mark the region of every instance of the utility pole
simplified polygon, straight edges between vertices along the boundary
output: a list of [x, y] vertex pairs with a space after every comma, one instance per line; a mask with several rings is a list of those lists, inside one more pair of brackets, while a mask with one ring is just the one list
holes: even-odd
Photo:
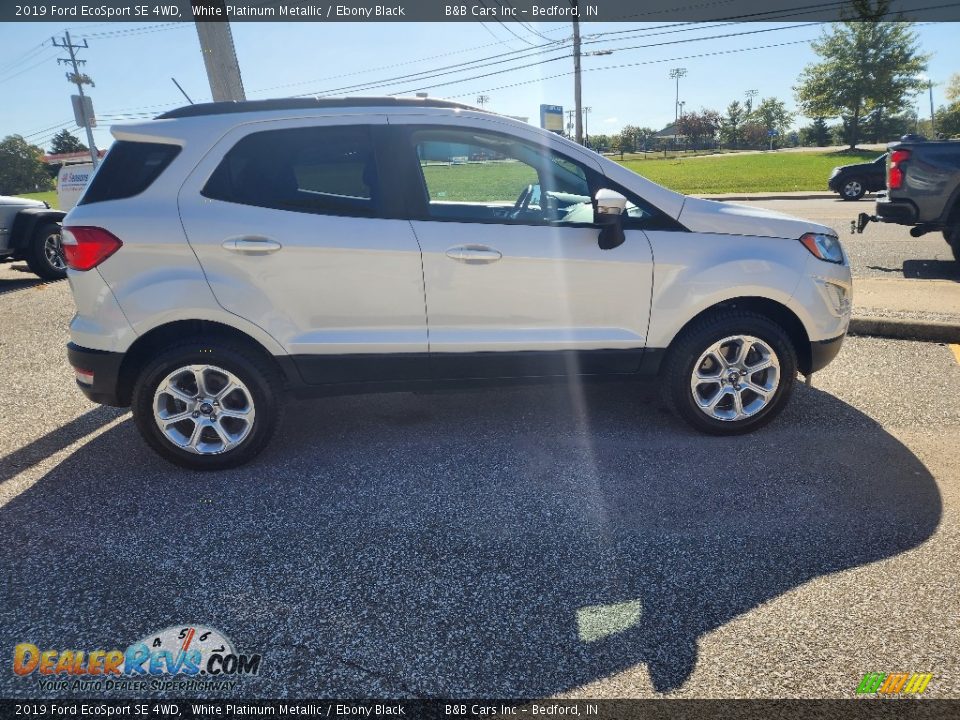
[[758, 89], [750, 89], [745, 92], [746, 100], [746, 107], [748, 117], [752, 112], [752, 108], [753, 98], [758, 95]]
[[214, 101], [242, 101], [246, 99], [229, 22], [225, 19], [227, 15], [225, 0], [203, 0], [193, 2], [193, 8], [195, 23], [212, 95]]
[[576, 111], [574, 110], [566, 110], [567, 120], [567, 133], [569, 137], [573, 137], [574, 122], [573, 118]]
[[482, 110], [486, 103], [488, 103], [490, 99], [489, 95], [483, 94], [477, 96], [476, 101], [479, 106]]
[[578, 12], [578, 0], [570, 0], [570, 3], [574, 10], [573, 23], [573, 37], [575, 97], [575, 141], [583, 145], [582, 110], [581, 73], [581, 43]]
[[83, 84], [95, 85], [88, 75], [80, 72], [79, 66], [87, 64], [85, 60], [78, 60], [76, 56], [76, 50], [88, 48], [88, 44], [85, 38], [82, 45], [76, 45], [72, 44], [69, 31], [65, 31], [64, 37], [58, 42], [56, 38], [52, 38], [52, 46], [67, 49], [70, 58], [58, 58], [58, 64], [71, 64], [73, 72], [65, 74], [68, 80], [76, 85], [80, 99], [79, 105], [82, 124], [86, 131], [91, 159], [94, 168], [97, 167], [99, 159], [92, 132], [91, 125], [93, 118], [88, 116], [85, 96], [83, 90]]
[[930, 104], [931, 126], [931, 140], [937, 138], [935, 127], [935, 115], [934, 111], [933, 88], [933, 83], [932, 78], [929, 82], [929, 96]]
[[592, 108], [588, 106], [583, 108], [584, 118], [584, 127], [585, 143], [588, 148], [589, 146], [588, 118]]
[[679, 110], [680, 106], [679, 97], [679, 82], [680, 78], [685, 77], [687, 73], [687, 69], [682, 67], [671, 68], [669, 75], [670, 77], [676, 80], [675, 112], [675, 126], [679, 119]]

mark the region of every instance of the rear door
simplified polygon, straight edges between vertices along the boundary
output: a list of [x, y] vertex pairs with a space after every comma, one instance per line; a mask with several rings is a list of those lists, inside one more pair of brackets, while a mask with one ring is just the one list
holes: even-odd
[[183, 225], [217, 299], [225, 309], [256, 324], [273, 336], [294, 358], [305, 380], [311, 384], [423, 378], [427, 376], [427, 333], [420, 249], [408, 221], [391, 216], [388, 183], [382, 182], [378, 167], [377, 130], [386, 123], [385, 116], [363, 115], [362, 119], [335, 117], [248, 123], [229, 132], [192, 174], [179, 192], [179, 207]]

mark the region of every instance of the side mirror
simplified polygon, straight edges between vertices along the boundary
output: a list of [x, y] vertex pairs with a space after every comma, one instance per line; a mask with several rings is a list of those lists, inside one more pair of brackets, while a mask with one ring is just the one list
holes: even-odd
[[606, 250], [613, 249], [621, 245], [625, 240], [623, 225], [623, 214], [628, 200], [621, 194], [609, 189], [599, 189], [595, 195], [594, 200], [594, 223], [601, 226], [598, 242], [600, 249]]

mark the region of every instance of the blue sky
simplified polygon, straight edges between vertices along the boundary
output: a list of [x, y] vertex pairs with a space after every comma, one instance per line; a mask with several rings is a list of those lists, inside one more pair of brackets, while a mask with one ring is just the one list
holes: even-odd
[[[423, 89], [433, 97], [453, 98], [473, 105], [479, 92], [490, 96], [488, 109], [537, 121], [540, 102], [573, 107], [573, 76], [549, 77], [573, 71], [571, 58], [536, 64], [566, 51], [535, 55], [531, 47], [570, 37], [569, 23], [530, 24], [535, 34], [518, 25], [509, 25], [519, 38], [497, 23], [241, 23], [231, 25], [248, 99], [328, 92], [353, 84], [380, 80], [521, 50], [531, 53], [528, 57], [426, 80], [393, 81], [381, 88], [334, 94], [375, 95]], [[721, 110], [753, 88], [763, 97], [776, 96], [795, 106], [792, 87], [804, 65], [816, 59], [807, 42], [821, 33], [818, 25], [778, 23], [664, 25], [652, 23], [583, 24], [584, 51], [615, 50], [612, 54], [584, 57], [583, 104], [592, 108], [587, 124], [591, 134], [616, 132], [626, 123], [660, 128], [673, 120], [675, 87], [668, 75], [670, 67], [686, 67], [679, 94], [687, 110], [705, 107]], [[90, 47], [80, 53], [97, 85], [89, 90], [101, 123], [94, 135], [100, 148], [110, 144], [108, 126], [136, 113], [158, 113], [186, 102], [169, 78], [175, 77], [194, 101], [209, 100], [209, 89], [194, 25], [92, 23], [70, 26], [75, 43], [86, 37]], [[62, 35], [64, 28], [50, 23], [0, 23], [0, 85], [4, 99], [0, 123], [0, 137], [16, 132], [43, 146], [58, 127], [73, 125], [69, 96], [73, 90], [55, 59], [59, 54], [49, 43], [50, 35]], [[942, 87], [934, 89], [935, 103], [943, 103], [942, 86], [952, 73], [960, 71], [960, 28], [957, 23], [924, 24], [917, 28], [921, 49], [931, 55], [929, 76]], [[926, 94], [917, 101], [923, 117], [930, 113]], [[464, 81], [469, 77], [510, 68], [510, 72]], [[73, 131], [85, 141], [82, 130]]]

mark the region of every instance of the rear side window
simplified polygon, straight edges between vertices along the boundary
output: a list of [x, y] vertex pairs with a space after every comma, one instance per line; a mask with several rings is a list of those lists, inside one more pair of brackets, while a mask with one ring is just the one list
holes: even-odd
[[259, 132], [246, 136], [228, 152], [203, 189], [202, 194], [206, 197], [223, 201], [273, 209], [339, 215], [374, 216], [377, 189], [376, 166], [370, 129], [366, 126], [300, 128]]
[[156, 143], [118, 141], [113, 144], [78, 204], [82, 205], [105, 201], [132, 197], [144, 191], [150, 186], [177, 155], [181, 148], [176, 145]]

